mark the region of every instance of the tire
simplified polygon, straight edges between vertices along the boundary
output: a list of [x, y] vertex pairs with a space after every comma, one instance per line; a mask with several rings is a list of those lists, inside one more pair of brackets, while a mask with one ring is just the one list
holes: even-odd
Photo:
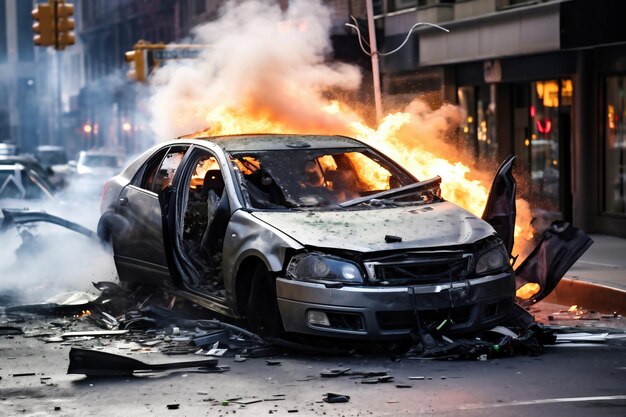
[[250, 292], [246, 307], [246, 316], [250, 330], [262, 337], [269, 338], [279, 338], [284, 336], [284, 330], [280, 313], [278, 307], [275, 288], [275, 281], [271, 273], [266, 269], [264, 265], [259, 263], [253, 268]]

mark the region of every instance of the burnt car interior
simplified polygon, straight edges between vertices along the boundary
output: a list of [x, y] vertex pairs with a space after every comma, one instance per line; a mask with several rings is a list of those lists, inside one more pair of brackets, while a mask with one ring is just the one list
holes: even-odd
[[222, 270], [222, 256], [223, 242], [230, 215], [230, 206], [228, 198], [224, 190], [225, 186], [224, 179], [217, 160], [213, 155], [205, 151], [200, 151], [195, 153], [188, 165], [195, 167], [182, 179], [188, 192], [185, 196], [182, 236], [183, 253], [187, 256], [195, 271], [192, 285], [201, 291], [224, 298], [224, 290]]
[[[346, 201], [415, 183], [415, 180], [371, 152], [366, 150], [340, 150], [315, 149], [303, 150], [259, 151], [232, 155], [233, 161], [243, 177], [242, 185], [247, 192], [252, 209], [334, 208]], [[414, 196], [408, 199], [414, 202], [422, 198]]]

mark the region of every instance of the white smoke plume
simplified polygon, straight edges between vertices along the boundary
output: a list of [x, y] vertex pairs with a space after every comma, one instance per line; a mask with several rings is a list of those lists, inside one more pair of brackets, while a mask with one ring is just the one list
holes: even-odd
[[[42, 302], [53, 296], [70, 291], [89, 291], [97, 293], [91, 282], [116, 280], [117, 276], [110, 251], [104, 248], [98, 241], [56, 225], [44, 223], [30, 223], [26, 225], [9, 228], [0, 235], [0, 295], [9, 296], [12, 302], [27, 303]], [[11, 207], [20, 208], [27, 206], [31, 209], [44, 211], [75, 222], [95, 231], [99, 216], [98, 204], [87, 204], [85, 200], [61, 203], [55, 201], [32, 203], [5, 200], [1, 203], [3, 208]]]
[[199, 58], [188, 64], [169, 64], [158, 71], [152, 82], [154, 92], [151, 102], [153, 129], [162, 140], [208, 128], [212, 121], [207, 116], [217, 108], [229, 108], [281, 122], [299, 131], [336, 131], [346, 124], [346, 116], [331, 115], [323, 110], [325, 103], [323, 92], [331, 88], [355, 89], [360, 85], [361, 75], [357, 68], [346, 64], [328, 63], [326, 59], [331, 50], [329, 32], [331, 21], [330, 11], [317, 0], [296, 0], [291, 2], [287, 11], [283, 12], [275, 1], [252, 0], [241, 3], [229, 2], [222, 11], [222, 16], [217, 20], [197, 27], [194, 31], [196, 42], [209, 45]]

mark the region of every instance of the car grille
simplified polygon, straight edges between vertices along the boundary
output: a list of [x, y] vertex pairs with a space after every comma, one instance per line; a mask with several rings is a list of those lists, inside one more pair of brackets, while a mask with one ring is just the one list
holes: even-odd
[[446, 282], [458, 281], [466, 277], [470, 270], [473, 258], [471, 254], [462, 252], [430, 252], [426, 253], [411, 253], [365, 262], [370, 279], [373, 283], [393, 286], [434, 284]]

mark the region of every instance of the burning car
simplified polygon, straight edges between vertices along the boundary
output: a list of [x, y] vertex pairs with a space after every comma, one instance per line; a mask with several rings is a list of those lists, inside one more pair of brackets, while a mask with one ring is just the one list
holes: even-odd
[[159, 145], [144, 153], [104, 186], [99, 234], [111, 242], [120, 281], [157, 285], [222, 314], [247, 320], [251, 329], [268, 338], [288, 333], [369, 339], [406, 337], [418, 322], [445, 326], [449, 334], [473, 332], [496, 325], [507, 317], [515, 297], [515, 278], [509, 262], [515, 213], [511, 158], [499, 169], [484, 217], [495, 226], [440, 197], [440, 177], [420, 181], [386, 156], [360, 141], [340, 136], [268, 135], [244, 135], [195, 139], [180, 139]]

